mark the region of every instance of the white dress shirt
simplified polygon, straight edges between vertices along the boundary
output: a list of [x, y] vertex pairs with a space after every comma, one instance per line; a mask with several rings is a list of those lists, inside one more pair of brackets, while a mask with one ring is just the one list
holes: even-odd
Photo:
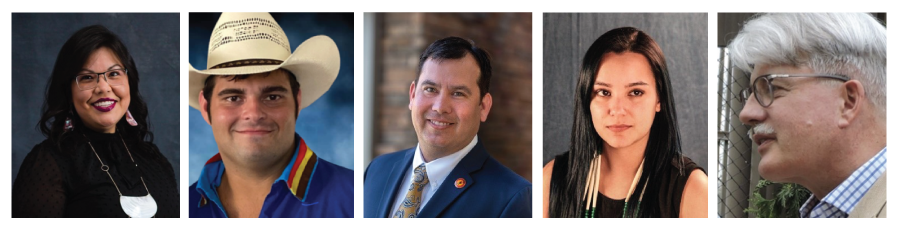
[[477, 143], [477, 134], [470, 143], [461, 150], [444, 157], [426, 163], [421, 152], [419, 145], [417, 145], [412, 163], [405, 173], [403, 182], [400, 184], [392, 207], [389, 216], [391, 216], [400, 206], [407, 194], [414, 177], [413, 170], [421, 164], [425, 163], [425, 171], [428, 178], [429, 182], [423, 189], [422, 196], [422, 202], [419, 207], [419, 211], [424, 208], [427, 203], [457, 164], [472, 150]]

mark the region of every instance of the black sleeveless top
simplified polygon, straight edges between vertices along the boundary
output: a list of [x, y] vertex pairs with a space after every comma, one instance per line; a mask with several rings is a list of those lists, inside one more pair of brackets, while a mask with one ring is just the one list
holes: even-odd
[[[659, 217], [668, 218], [675, 218], [679, 217], [681, 200], [686, 182], [691, 172], [695, 169], [699, 169], [705, 173], [707, 172], [695, 164], [690, 158], [682, 156], [682, 160], [684, 167], [683, 172], [679, 173], [678, 164], [677, 159], [669, 163], [674, 167], [662, 182], [662, 186], [658, 194], [658, 205], [660, 213]], [[603, 218], [621, 218], [623, 215], [623, 210], [625, 203], [625, 199], [612, 199], [600, 193], [598, 196], [598, 202], [594, 217]], [[556, 156], [551, 179], [551, 183], [565, 183], [565, 179], [568, 173], [568, 152], [560, 155]], [[637, 205], [629, 205], [629, 209]], [[646, 192], [645, 196], [652, 193]], [[582, 203], [581, 207], [586, 206]]]

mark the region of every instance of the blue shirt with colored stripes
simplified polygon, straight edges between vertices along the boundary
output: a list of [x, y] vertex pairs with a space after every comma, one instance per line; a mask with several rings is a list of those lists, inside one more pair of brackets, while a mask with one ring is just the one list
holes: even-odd
[[[295, 134], [295, 152], [290, 162], [281, 175], [272, 185], [270, 192], [265, 199], [259, 217], [263, 218], [346, 218], [353, 217], [353, 171], [318, 158], [312, 150], [308, 148], [304, 140]], [[201, 172], [199, 180], [190, 186], [190, 218], [223, 218], [228, 216], [216, 191], [221, 182], [225, 167], [218, 153], [206, 163]]]
[[808, 199], [800, 209], [800, 216], [803, 218], [847, 218], [849, 215], [866, 193], [886, 170], [886, 147], [856, 170], [845, 180], [820, 200], [813, 196]]

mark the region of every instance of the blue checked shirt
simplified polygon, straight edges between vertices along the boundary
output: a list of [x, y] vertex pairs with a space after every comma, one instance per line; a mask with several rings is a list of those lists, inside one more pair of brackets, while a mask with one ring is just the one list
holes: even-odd
[[856, 170], [845, 180], [833, 190], [826, 195], [822, 200], [818, 200], [815, 196], [811, 196], [800, 209], [800, 216], [803, 218], [847, 218], [849, 214], [856, 206], [865, 194], [878, 179], [886, 170], [886, 147]]

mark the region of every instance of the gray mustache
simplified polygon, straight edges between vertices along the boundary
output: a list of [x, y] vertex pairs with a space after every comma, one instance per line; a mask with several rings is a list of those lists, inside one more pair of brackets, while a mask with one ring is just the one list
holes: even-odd
[[761, 124], [757, 124], [750, 129], [747, 133], [750, 139], [753, 140], [754, 135], [757, 134], [774, 134], [775, 132], [774, 128], [770, 125], [765, 123], [759, 123]]

